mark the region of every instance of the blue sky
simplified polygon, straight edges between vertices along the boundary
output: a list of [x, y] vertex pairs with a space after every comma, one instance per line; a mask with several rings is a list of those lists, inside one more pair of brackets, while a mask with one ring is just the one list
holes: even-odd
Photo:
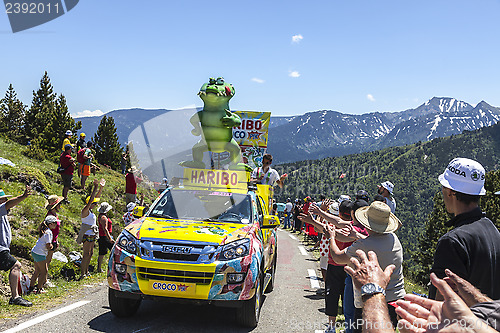
[[414, 1], [394, 0], [363, 1], [359, 0], [301, 1], [250, 1], [82, 0], [73, 10], [55, 20], [29, 30], [12, 34], [6, 13], [0, 13], [0, 93], [2, 97], [11, 82], [23, 103], [31, 104], [32, 91], [37, 89], [43, 73], [47, 69], [56, 92], [65, 94], [72, 115], [86, 110], [106, 112], [122, 108], [178, 108], [190, 105], [202, 106], [202, 101], [195, 95], [200, 87], [210, 76], [222, 76], [236, 87], [236, 95], [229, 104], [233, 110], [271, 111], [273, 115], [294, 115], [317, 110], [327, 109], [354, 114], [376, 111], [397, 111], [416, 107], [434, 96], [454, 97], [474, 105], [482, 100], [500, 107], [500, 67], [498, 59], [500, 52], [500, 0], [471, 1], [453, 0]]

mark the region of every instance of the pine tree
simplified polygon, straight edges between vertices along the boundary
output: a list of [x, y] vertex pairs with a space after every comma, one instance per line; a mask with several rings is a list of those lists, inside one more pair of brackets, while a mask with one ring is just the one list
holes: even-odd
[[101, 121], [95, 134], [92, 139], [96, 153], [95, 154], [96, 160], [101, 164], [107, 165], [115, 170], [119, 170], [121, 157], [123, 150], [119, 143], [115, 123], [113, 117], [104, 116]]
[[22, 143], [23, 135], [23, 131], [26, 108], [26, 106], [17, 98], [17, 94], [13, 88], [12, 84], [10, 84], [5, 96], [0, 102], [0, 132], [5, 133], [7, 137], [17, 142]]
[[47, 72], [45, 72], [44, 75], [40, 81], [40, 87], [37, 91], [33, 91], [32, 106], [26, 111], [25, 128], [25, 132], [28, 142], [36, 138], [37, 138], [37, 141], [45, 141], [44, 138], [39, 137], [44, 130], [49, 126], [52, 119], [52, 115], [54, 110], [56, 98], [56, 94], [55, 94]]

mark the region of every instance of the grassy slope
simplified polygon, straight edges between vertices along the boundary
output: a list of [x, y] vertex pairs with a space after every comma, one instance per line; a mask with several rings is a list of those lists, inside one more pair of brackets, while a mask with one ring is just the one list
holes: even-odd
[[[22, 194], [25, 184], [30, 184], [39, 190], [10, 211], [9, 218], [12, 229], [13, 237], [11, 248], [11, 253], [22, 261], [24, 272], [30, 275], [33, 269], [30, 252], [37, 239], [36, 231], [38, 226], [44, 219], [46, 212], [44, 206], [46, 202], [45, 195], [41, 193], [62, 195], [62, 184], [60, 175], [55, 172], [57, 165], [49, 161], [39, 161], [30, 159], [22, 154], [24, 147], [15, 143], [8, 142], [0, 137], [0, 157], [11, 160], [17, 167], [0, 165], [0, 187], [8, 194], [16, 196]], [[81, 252], [81, 245], [76, 244], [75, 240], [81, 224], [80, 215], [86, 194], [90, 189], [90, 185], [95, 176], [91, 175], [87, 181], [87, 189], [72, 189], [68, 197], [71, 203], [67, 205], [62, 205], [59, 215], [61, 222], [61, 230], [59, 235], [60, 251], [65, 255], [74, 250]], [[113, 207], [110, 216], [113, 221], [113, 233], [116, 238], [123, 226], [122, 214], [125, 203], [124, 195], [125, 185], [125, 177], [118, 172], [102, 167], [100, 172], [96, 174], [95, 178], [106, 178], [106, 184], [100, 201], [108, 201]], [[65, 283], [61, 280], [57, 281], [59, 272], [63, 264], [57, 260], [53, 260], [49, 272], [49, 279], [55, 280], [58, 286], [57, 291], [52, 291], [48, 294], [27, 297], [35, 302], [35, 306], [61, 296], [73, 289], [72, 284], [76, 286], [77, 282]], [[0, 318], [11, 317], [17, 313], [21, 313], [27, 311], [7, 305], [10, 290], [8, 286], [8, 273], [1, 271], [0, 276], [0, 303]], [[156, 191], [138, 187], [138, 193], [145, 193], [145, 203], [150, 204], [156, 197]], [[91, 264], [96, 266], [97, 258], [97, 244]], [[75, 171], [74, 183], [79, 181]], [[95, 276], [104, 278], [105, 274]]]

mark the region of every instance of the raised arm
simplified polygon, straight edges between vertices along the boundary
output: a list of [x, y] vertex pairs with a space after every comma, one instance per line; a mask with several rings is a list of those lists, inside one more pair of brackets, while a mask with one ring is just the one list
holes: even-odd
[[314, 203], [312, 203], [308, 210], [314, 214], [318, 215], [323, 218], [328, 222], [332, 223], [335, 227], [340, 228], [342, 228], [347, 225], [350, 225], [350, 222], [342, 220], [341, 218], [332, 214], [326, 212], [326, 211], [322, 210]]
[[31, 187], [28, 185], [27, 184], [24, 193], [18, 197], [12, 198], [5, 203], [5, 207], [7, 211], [8, 210], [12, 208], [21, 202], [28, 197], [31, 193]]

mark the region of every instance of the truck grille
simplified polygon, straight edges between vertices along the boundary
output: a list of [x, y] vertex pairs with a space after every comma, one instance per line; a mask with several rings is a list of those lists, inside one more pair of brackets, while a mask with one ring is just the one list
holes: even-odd
[[145, 279], [150, 279], [163, 281], [182, 282], [187, 283], [206, 284], [210, 284], [212, 280], [214, 273], [204, 272], [185, 271], [175, 270], [160, 269], [148, 268], [139, 267], [139, 274], [140, 278]]
[[219, 244], [189, 241], [167, 240], [160, 240], [154, 239], [150, 240], [144, 239], [139, 241], [140, 255], [142, 259], [162, 261], [188, 263], [210, 263], [214, 261], [216, 256], [221, 250]]

